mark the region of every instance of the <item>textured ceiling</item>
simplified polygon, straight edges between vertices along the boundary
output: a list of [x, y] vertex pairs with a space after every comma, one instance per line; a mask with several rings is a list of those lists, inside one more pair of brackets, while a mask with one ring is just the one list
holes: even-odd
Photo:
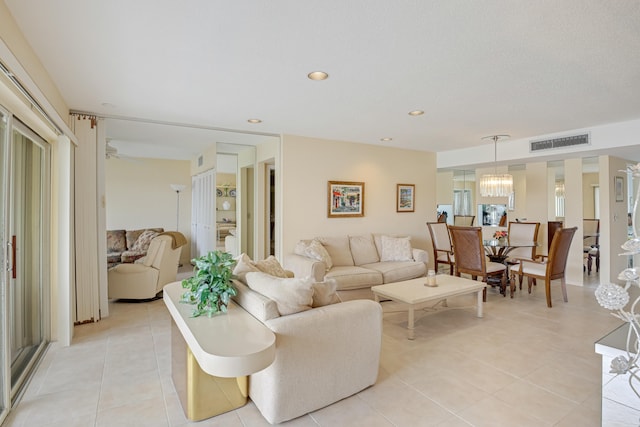
[[[70, 109], [107, 115], [267, 134], [292, 134], [440, 152], [484, 144], [480, 137], [503, 132], [521, 138], [640, 118], [640, 2], [627, 0], [605, 1], [586, 0], [538, 1], [512, 0], [383, 1], [363, 0], [309, 2], [290, 0], [257, 0], [235, 1], [191, 0], [180, 2], [164, 0], [5, 0], [19, 26], [58, 86]], [[180, 127], [183, 135], [164, 140], [162, 131], [149, 144], [181, 146], [181, 153], [190, 153], [211, 139], [222, 143], [234, 133]], [[325, 70], [331, 76], [324, 82], [310, 81], [305, 75], [314, 70]], [[107, 136], [119, 142], [136, 141], [123, 130]], [[123, 121], [113, 121], [106, 132], [117, 132]], [[419, 108], [426, 113], [414, 118], [406, 113]], [[249, 117], [263, 120], [258, 126], [247, 123]], [[190, 139], [192, 130], [204, 138]], [[394, 138], [392, 142], [379, 142], [384, 137]]]

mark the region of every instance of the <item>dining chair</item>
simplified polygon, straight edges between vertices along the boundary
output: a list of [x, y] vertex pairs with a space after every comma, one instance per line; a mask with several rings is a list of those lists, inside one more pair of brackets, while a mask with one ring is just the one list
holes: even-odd
[[[482, 281], [491, 285], [490, 278], [499, 279], [501, 293], [506, 296], [506, 268], [505, 264], [488, 261], [485, 253], [482, 236], [482, 227], [449, 226], [449, 229], [455, 254], [455, 275], [459, 277], [462, 273], [471, 275], [473, 280], [481, 277]], [[483, 301], [486, 301], [486, 287], [483, 293]]]
[[501, 217], [498, 225], [499, 227], [503, 227], [507, 225], [507, 221], [508, 217], [506, 211]]
[[531, 293], [531, 288], [537, 279], [544, 280], [547, 305], [550, 309], [552, 307], [550, 281], [560, 279], [564, 302], [568, 302], [566, 287], [565, 274], [566, 267], [570, 245], [577, 228], [576, 226], [571, 228], [564, 228], [556, 230], [555, 234], [552, 241], [548, 256], [543, 257], [539, 260], [523, 260], [517, 265], [512, 267], [510, 270], [513, 280], [515, 274], [527, 276], [528, 282], [528, 292]]
[[563, 228], [563, 222], [561, 221], [548, 221], [547, 226], [547, 255], [550, 248], [553, 237], [555, 235], [555, 231], [560, 228]]
[[432, 242], [435, 266], [436, 273], [438, 270], [440, 264], [448, 264], [450, 269], [450, 275], [454, 275], [454, 269], [455, 259], [447, 224], [443, 222], [427, 222], [427, 224]]
[[600, 259], [599, 246], [599, 226], [600, 222], [599, 219], [583, 219], [583, 249], [584, 257], [587, 263], [587, 273], [591, 274], [593, 260], [595, 259], [596, 263], [596, 272], [599, 272]]
[[472, 226], [475, 218], [475, 216], [461, 215], [454, 215], [454, 225], [457, 226]]
[[[530, 242], [537, 242], [538, 235], [540, 224], [539, 222], [508, 222], [508, 237], [511, 241]], [[509, 252], [507, 263], [512, 265], [520, 263], [520, 259], [534, 260], [536, 257], [536, 246], [529, 247], [516, 247]], [[521, 290], [523, 278], [519, 275], [519, 286]]]

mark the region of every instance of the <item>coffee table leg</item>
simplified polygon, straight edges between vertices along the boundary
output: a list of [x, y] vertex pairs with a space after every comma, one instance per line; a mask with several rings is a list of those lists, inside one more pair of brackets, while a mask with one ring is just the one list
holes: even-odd
[[407, 324], [408, 332], [408, 339], [413, 341], [414, 337], [414, 307], [410, 306], [408, 310], [408, 326]]
[[483, 318], [483, 290], [481, 290], [477, 292], [477, 317]]

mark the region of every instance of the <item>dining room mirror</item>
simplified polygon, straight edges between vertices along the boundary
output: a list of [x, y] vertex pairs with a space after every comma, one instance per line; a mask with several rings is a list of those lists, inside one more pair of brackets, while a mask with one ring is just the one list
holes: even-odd
[[454, 215], [464, 215], [462, 216], [474, 215], [473, 211], [475, 196], [475, 170], [455, 170], [453, 173], [453, 198], [452, 209]]
[[548, 198], [548, 221], [564, 221], [565, 213], [565, 195], [564, 172], [564, 163], [563, 159], [558, 161], [550, 161], [547, 163], [548, 175], [548, 185], [549, 191], [547, 192]]

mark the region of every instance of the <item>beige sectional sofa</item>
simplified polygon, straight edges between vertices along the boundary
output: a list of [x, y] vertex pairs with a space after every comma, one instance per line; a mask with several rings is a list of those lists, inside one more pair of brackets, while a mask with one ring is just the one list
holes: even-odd
[[428, 253], [424, 250], [411, 247], [410, 238], [390, 236], [382, 234], [366, 234], [354, 236], [320, 237], [310, 240], [303, 240], [298, 243], [293, 254], [286, 255], [283, 260], [285, 268], [293, 272], [296, 277], [312, 276], [318, 283], [333, 278], [337, 283], [338, 294], [343, 301], [358, 298], [372, 298], [371, 286], [401, 281], [424, 276], [427, 271]]
[[382, 331], [382, 311], [379, 304], [368, 300], [349, 301], [322, 306], [287, 315], [281, 315], [276, 302], [239, 281], [233, 280], [239, 294], [234, 297], [235, 302], [276, 333], [276, 354], [274, 362], [268, 367], [250, 376], [249, 387], [249, 396], [266, 420], [272, 424], [280, 423], [319, 409], [352, 395], [374, 384], [378, 376]]

